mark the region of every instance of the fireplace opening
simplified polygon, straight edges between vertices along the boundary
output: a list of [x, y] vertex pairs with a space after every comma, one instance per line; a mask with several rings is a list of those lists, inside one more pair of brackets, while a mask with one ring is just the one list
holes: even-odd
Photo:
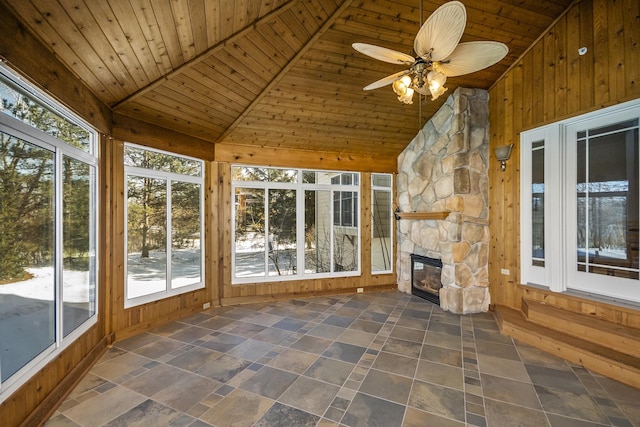
[[411, 254], [411, 293], [415, 295], [430, 301], [436, 304], [440, 304], [439, 292], [442, 287], [441, 275], [442, 267], [442, 260], [423, 256], [415, 254]]

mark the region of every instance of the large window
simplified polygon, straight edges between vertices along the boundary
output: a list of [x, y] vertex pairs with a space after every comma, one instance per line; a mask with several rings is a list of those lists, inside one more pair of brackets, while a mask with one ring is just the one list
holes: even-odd
[[4, 399], [35, 372], [52, 359], [96, 321], [97, 287], [96, 242], [97, 182], [96, 134], [87, 124], [24, 83], [9, 71], [0, 68], [0, 226], [0, 396]]
[[392, 271], [393, 248], [392, 189], [392, 174], [374, 174], [371, 175], [372, 195], [371, 218], [372, 224], [371, 228], [372, 264], [372, 272], [377, 273], [388, 272]]
[[639, 261], [640, 184], [639, 180], [640, 142], [639, 138], [640, 102], [636, 101], [527, 132], [522, 134], [522, 249], [523, 281], [547, 286], [556, 291], [573, 290], [640, 302]]
[[236, 166], [232, 167], [234, 203], [233, 212], [234, 221], [233, 264], [233, 283], [244, 283], [262, 281], [358, 274], [360, 267], [359, 229], [358, 224], [359, 174], [355, 173]]
[[133, 306], [204, 287], [203, 272], [204, 260], [202, 243], [204, 235], [203, 231], [204, 209], [203, 181], [204, 169], [202, 161], [133, 145], [126, 143], [124, 159], [127, 191], [126, 202], [126, 267], [126, 307]]
[[[358, 193], [351, 191], [334, 191], [333, 193], [334, 207], [334, 225], [345, 227], [357, 227], [358, 223]], [[353, 173], [342, 173], [331, 178], [332, 185], [358, 185], [358, 175]]]

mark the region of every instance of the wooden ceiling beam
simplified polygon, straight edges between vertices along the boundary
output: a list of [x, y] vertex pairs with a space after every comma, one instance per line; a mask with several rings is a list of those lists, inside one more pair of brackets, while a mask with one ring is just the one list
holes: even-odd
[[233, 144], [216, 144], [215, 161], [226, 162], [234, 164], [256, 164], [264, 166], [289, 167], [331, 170], [344, 170], [366, 172], [383, 172], [394, 173], [397, 168], [397, 160], [391, 156], [380, 156], [369, 154], [359, 154], [329, 151], [315, 151], [299, 149], [279, 148], [255, 146], [248, 146]]

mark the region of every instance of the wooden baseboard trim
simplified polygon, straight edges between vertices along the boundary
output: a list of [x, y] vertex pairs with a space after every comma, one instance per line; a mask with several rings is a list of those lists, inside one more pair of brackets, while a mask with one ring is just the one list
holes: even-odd
[[[349, 288], [328, 290], [318, 291], [298, 292], [282, 294], [239, 297], [235, 297], [221, 298], [221, 305], [223, 306], [247, 304], [256, 303], [260, 303], [298, 298], [315, 297], [335, 295], [346, 294], [353, 294], [357, 293], [358, 286], [357, 287]], [[397, 290], [397, 284], [391, 284], [389, 285], [384, 285], [368, 286], [363, 288], [364, 293], [376, 292], [392, 290]]]
[[104, 336], [86, 355], [40, 403], [19, 426], [23, 427], [42, 426], [54, 413], [70, 393], [84, 377], [104, 353], [107, 348], [107, 336]]

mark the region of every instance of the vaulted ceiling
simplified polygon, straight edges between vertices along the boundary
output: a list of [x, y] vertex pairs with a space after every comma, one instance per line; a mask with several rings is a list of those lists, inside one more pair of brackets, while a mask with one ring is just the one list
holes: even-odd
[[[390, 87], [365, 92], [361, 88], [404, 67], [374, 60], [357, 52], [350, 46], [354, 42], [371, 43], [410, 54], [419, 25], [445, 0], [2, 0], [16, 15], [80, 79], [115, 112], [216, 143], [397, 156], [446, 99], [446, 94], [434, 102], [425, 98], [410, 105], [399, 103]], [[488, 89], [568, 6], [573, 0], [463, 0], [467, 10], [467, 26], [461, 41], [492, 40], [504, 42], [510, 51], [502, 61], [488, 69], [447, 80], [449, 94], [459, 86]]]

